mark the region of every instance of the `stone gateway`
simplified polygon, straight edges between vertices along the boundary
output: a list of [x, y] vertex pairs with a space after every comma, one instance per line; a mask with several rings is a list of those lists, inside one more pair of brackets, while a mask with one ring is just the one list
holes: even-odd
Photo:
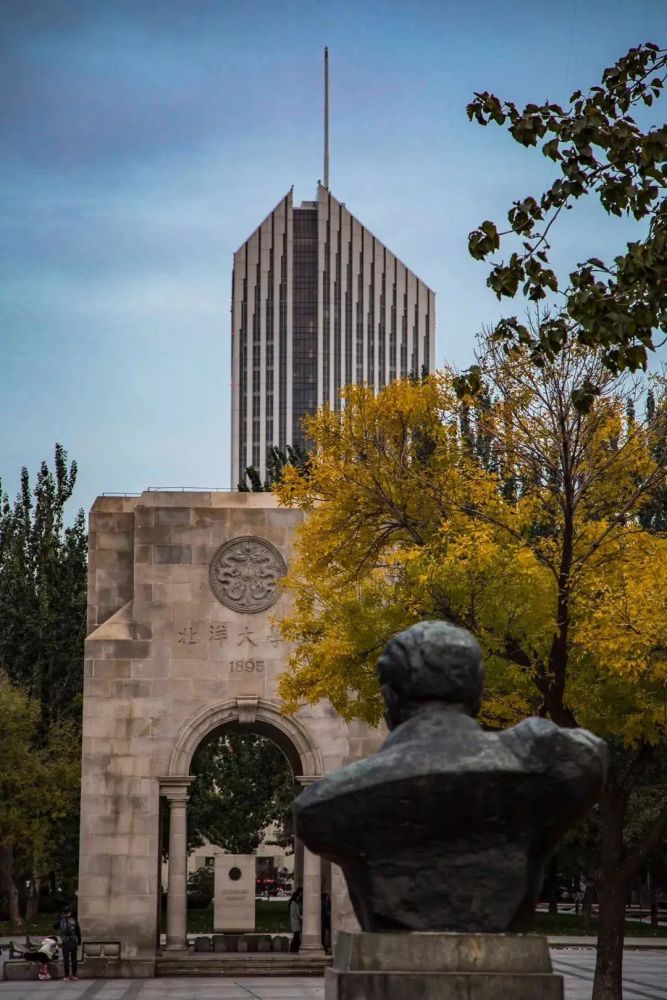
[[[227, 731], [256, 733], [274, 740], [291, 764], [297, 792], [323, 776], [376, 750], [383, 735], [362, 725], [344, 723], [327, 703], [305, 707], [292, 718], [282, 713], [276, 685], [289, 653], [275, 625], [288, 608], [289, 597], [277, 586], [289, 559], [293, 533], [303, 514], [279, 508], [271, 494], [148, 491], [137, 497], [99, 497], [90, 513], [88, 611], [84, 691], [80, 869], [78, 911], [85, 938], [120, 943], [123, 975], [151, 975], [158, 951], [180, 953], [186, 948], [187, 809], [191, 759], [202, 741]], [[321, 891], [329, 866], [296, 841], [296, 876], [304, 891], [302, 954], [321, 954]], [[161, 818], [170, 810], [166, 943], [159, 937]], [[356, 927], [341, 874], [335, 867], [330, 874], [334, 927]]]

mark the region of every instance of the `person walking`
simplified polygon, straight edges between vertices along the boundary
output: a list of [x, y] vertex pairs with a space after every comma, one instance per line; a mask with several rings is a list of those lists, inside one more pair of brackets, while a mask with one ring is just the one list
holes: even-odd
[[64, 967], [64, 981], [77, 981], [77, 955], [78, 947], [81, 943], [81, 932], [78, 922], [72, 913], [72, 907], [65, 907], [62, 911], [59, 919], [54, 926], [60, 935]]
[[303, 894], [301, 888], [297, 888], [293, 893], [289, 900], [288, 907], [290, 923], [290, 928], [292, 932], [292, 940], [290, 946], [290, 953], [298, 953], [301, 941], [302, 915], [302, 908]]

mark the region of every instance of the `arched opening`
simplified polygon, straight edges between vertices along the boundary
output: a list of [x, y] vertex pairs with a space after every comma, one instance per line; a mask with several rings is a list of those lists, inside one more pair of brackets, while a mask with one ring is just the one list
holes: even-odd
[[[188, 936], [222, 932], [233, 927], [238, 916], [221, 920], [228, 899], [241, 897], [240, 888], [222, 880], [230, 855], [237, 872], [252, 864], [253, 927], [239, 925], [235, 932], [255, 930], [265, 934], [293, 934], [285, 889], [301, 888], [303, 894], [301, 938], [301, 950], [311, 955], [323, 951], [323, 919], [327, 914], [326, 900], [330, 892], [330, 869], [294, 840], [289, 821], [291, 810], [288, 787], [294, 795], [321, 774], [319, 753], [307, 729], [295, 719], [283, 716], [277, 705], [254, 698], [240, 698], [204, 711], [183, 730], [173, 750], [169, 774], [159, 781], [167, 823], [168, 863], [166, 921], [166, 951], [182, 951], [188, 948]], [[269, 899], [255, 900], [258, 875], [260, 889], [269, 889]], [[263, 768], [265, 773], [243, 774], [243, 766]], [[208, 907], [207, 913], [196, 913], [195, 905]], [[204, 899], [208, 891], [215, 898], [209, 903]], [[203, 889], [196, 898], [193, 890]]]
[[319, 777], [323, 771], [318, 749], [306, 727], [296, 718], [283, 715], [278, 704], [254, 697], [241, 696], [233, 700], [206, 709], [186, 726], [177, 740], [171, 756], [168, 779], [175, 779], [189, 774], [192, 758], [200, 744], [213, 733], [224, 728], [250, 730], [268, 737], [280, 747], [291, 764], [295, 777]]
[[292, 834], [292, 810], [295, 780], [292, 766], [280, 748], [269, 737], [256, 732], [226, 727], [208, 737], [199, 747], [192, 758], [191, 773], [195, 779], [190, 788], [188, 807], [188, 838], [190, 853], [196, 849], [200, 854], [210, 846], [225, 850], [231, 854], [255, 854], [266, 840], [268, 828], [277, 845], [291, 849], [288, 841]]
[[[227, 724], [206, 737], [193, 754], [190, 770], [194, 780], [190, 786], [187, 809], [187, 929], [189, 934], [235, 932], [290, 933], [287, 901], [294, 885], [295, 856], [292, 823], [292, 806], [297, 788], [291, 764], [278, 744], [252, 727]], [[246, 901], [246, 910], [240, 923], [236, 912], [224, 912], [224, 900], [219, 891], [224, 880], [220, 864], [222, 854], [245, 860], [244, 877], [250, 864], [255, 875], [251, 886], [245, 876], [242, 884], [228, 885], [237, 898], [242, 887], [249, 891], [254, 884], [253, 902]], [[162, 856], [168, 857], [169, 815], [167, 810], [162, 827]], [[162, 873], [164, 887], [167, 883], [165, 861]], [[163, 904], [161, 917], [164, 928], [165, 914]]]

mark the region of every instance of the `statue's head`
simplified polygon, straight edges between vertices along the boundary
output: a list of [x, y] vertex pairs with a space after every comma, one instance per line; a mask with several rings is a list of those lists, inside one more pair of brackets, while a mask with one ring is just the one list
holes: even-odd
[[393, 729], [419, 711], [425, 704], [439, 702], [458, 707], [468, 715], [475, 717], [480, 709], [483, 686], [483, 669], [479, 644], [470, 632], [443, 621], [426, 621], [414, 625], [394, 637], [386, 646], [378, 662], [378, 672], [382, 693], [387, 709], [385, 716], [389, 728]]

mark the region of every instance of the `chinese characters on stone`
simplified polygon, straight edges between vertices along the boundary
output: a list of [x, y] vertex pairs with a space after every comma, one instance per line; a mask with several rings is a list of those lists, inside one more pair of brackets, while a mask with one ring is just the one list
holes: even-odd
[[209, 625], [209, 640], [212, 642], [222, 642], [228, 639], [228, 627], [227, 623], [213, 623]]
[[[216, 622], [208, 624], [207, 629], [203, 625], [196, 628], [191, 624], [185, 625], [178, 631], [177, 642], [184, 646], [195, 646], [199, 643], [206, 642], [217, 645], [220, 650], [226, 641], [238, 647], [245, 645], [257, 646], [262, 642], [266, 642], [276, 648], [282, 641], [279, 629], [273, 625], [269, 630], [268, 634], [264, 634], [246, 624], [241, 628], [230, 622]], [[233, 659], [229, 661], [230, 673], [263, 673], [265, 669], [265, 660], [245, 659]]]
[[190, 626], [185, 626], [179, 633], [177, 642], [188, 646], [197, 644], [197, 638], [196, 640], [197, 631]]
[[262, 642], [267, 642], [275, 648], [283, 641], [278, 627], [271, 627], [267, 635], [262, 636], [255, 630], [246, 625], [239, 631], [233, 627], [231, 622], [210, 623], [206, 634], [203, 629], [197, 629], [190, 625], [186, 625], [178, 631], [177, 642], [182, 645], [189, 646], [197, 645], [201, 641], [221, 644], [226, 641], [233, 641], [236, 646], [240, 646], [245, 643], [255, 646]]

